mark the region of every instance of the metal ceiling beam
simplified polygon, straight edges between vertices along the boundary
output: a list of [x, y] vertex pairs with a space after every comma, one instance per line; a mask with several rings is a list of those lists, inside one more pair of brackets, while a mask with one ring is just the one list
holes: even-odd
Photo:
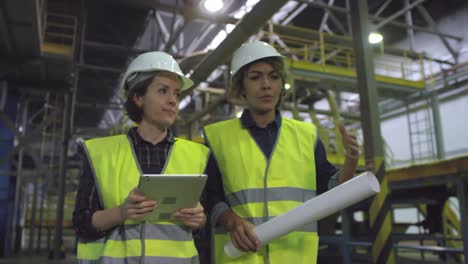
[[[180, 31], [174, 37], [174, 29], [177, 23], [177, 26], [180, 22], [180, 20], [178, 18], [177, 12], [176, 8], [177, 9], [179, 5], [179, 0], [175, 0], [175, 4], [173, 10], [172, 16], [170, 24], [170, 33], [168, 38], [166, 42], [166, 45], [164, 49], [165, 52], [169, 52], [170, 47], [175, 48], [177, 47], [172, 47], [172, 42], [171, 44], [173, 38], [176, 39], [180, 33]], [[183, 29], [185, 25], [181, 25], [183, 26], [179, 29]], [[184, 19], [183, 24], [185, 24], [185, 20]]]
[[[40, 50], [42, 35], [42, 15], [40, 11], [44, 1], [16, 0], [18, 1], [9, 1], [15, 4], [9, 5], [3, 3], [6, 1], [0, 1], [0, 40], [5, 45], [6, 51], [2, 54], [10, 54], [18, 49], [15, 44], [15, 39], [12, 32], [13, 31], [17, 32], [22, 39], [17, 41], [23, 41], [25, 45], [21, 45], [25, 50], [24, 54], [19, 54], [19, 55], [36, 57], [40, 56], [41, 48]], [[20, 17], [9, 17], [10, 21], [6, 21], [10, 10], [6, 8], [13, 9], [20, 8], [27, 11], [26, 12], [22, 12]]]
[[379, 16], [392, 1], [393, 0], [386, 0], [386, 2], [380, 6], [380, 7], [376, 12], [375, 14], [374, 12], [374, 16]]
[[422, 6], [417, 6], [418, 11], [426, 22], [434, 32], [438, 33], [439, 36], [443, 43], [454, 59], [455, 62], [459, 61], [458, 60], [458, 53], [452, 48], [450, 44], [445, 37], [442, 36], [441, 33], [438, 28], [436, 23], [432, 18], [426, 9]]
[[[410, 26], [404, 23], [395, 21], [393, 21], [389, 23], [389, 25], [401, 28], [409, 29], [413, 29], [422, 32], [424, 32], [445, 37], [461, 41], [463, 38], [445, 33], [440, 32], [436, 32], [428, 28], [419, 26], [414, 26], [416, 25]], [[370, 16], [371, 19], [375, 21], [380, 21], [384, 20], [383, 18]]]
[[[285, 0], [262, 0], [254, 6], [250, 12], [246, 14], [236, 27], [233, 30], [221, 43], [218, 47], [207, 55], [193, 71], [190, 77], [194, 82], [194, 86], [184, 94], [189, 94], [200, 82], [205, 81], [210, 74], [223, 62], [229, 59], [232, 53], [253, 35], [271, 18], [273, 14], [277, 12], [286, 2]], [[216, 108], [210, 105], [202, 111], [200, 112], [207, 114], [209, 109], [213, 109]], [[216, 104], [221, 104], [225, 100], [219, 100]], [[197, 120], [192, 118], [190, 121]]]
[[[418, 26], [410, 26], [400, 22], [395, 21], [391, 21], [387, 23], [389, 25], [397, 27], [406, 28], [410, 28], [419, 31], [443, 36], [448, 38], [455, 39], [459, 41], [463, 40], [462, 39], [461, 37], [448, 34], [440, 32], [439, 33], [435, 32], [432, 30], [424, 27]], [[309, 0], [296, 0], [296, 1], [309, 4], [309, 5], [322, 8], [341, 13], [346, 14], [350, 13], [349, 12], [346, 8], [334, 6], [329, 6], [323, 3], [317, 2], [312, 2]], [[375, 21], [380, 22], [385, 20], [388, 18], [384, 18], [376, 16], [369, 15], [368, 17], [372, 20]]]
[[[314, 30], [293, 26], [288, 26], [276, 24], [273, 24], [272, 28], [274, 33], [281, 35], [285, 35], [305, 39], [312, 42], [312, 41], [316, 40], [316, 41], [320, 40], [320, 32]], [[347, 36], [324, 34], [324, 40], [328, 42], [332, 42], [333, 43], [351, 47], [352, 45], [352, 38]], [[268, 26], [265, 26], [263, 30], [268, 31]]]
[[185, 52], [185, 56], [190, 55], [197, 49], [200, 44], [211, 31], [217, 27], [216, 25], [212, 24], [208, 24], [204, 26], [201, 31], [202, 33], [192, 40]]
[[97, 42], [93, 41], [84, 41], [84, 46], [87, 47], [96, 48], [100, 49], [113, 50], [119, 52], [123, 52], [133, 54], [139, 54], [151, 51], [152, 50], [141, 49], [114, 44]]
[[[414, 30], [410, 28], [407, 29], [408, 39], [409, 37], [410, 50], [414, 50], [415, 44], [414, 34]], [[405, 16], [406, 24], [410, 26], [413, 26], [413, 21], [412, 17], [411, 10], [407, 9], [409, 10], [405, 13]], [[405, 7], [409, 7], [410, 3], [410, 0], [404, 0]]]
[[0, 81], [0, 91], [1, 95], [0, 96], [0, 111], [3, 111], [4, 107], [5, 107], [8, 95], [8, 86], [6, 81], [4, 80], [2, 81]]
[[11, 54], [13, 51], [11, 40], [8, 28], [6, 23], [4, 7], [2, 4], [0, 7], [0, 36], [2, 36], [0, 41], [4, 44], [2, 44], [5, 48], [5, 49], [4, 53]]
[[[323, 31], [327, 22], [329, 13], [331, 13], [326, 9], [324, 9], [324, 14], [321, 20], [320, 26], [319, 27], [319, 31]], [[332, 6], [334, 1], [335, 0], [329, 0], [328, 4], [326, 5], [331, 6]]]
[[[33, 43], [34, 55], [39, 56], [40, 56], [41, 52], [42, 34], [42, 15], [41, 11], [44, 6], [45, 6], [43, 1], [39, 1], [36, 0], [32, 1], [27, 1], [27, 2], [32, 4], [32, 12], [31, 16], [32, 30], [32, 37]], [[41, 2], [43, 6], [38, 6]]]
[[307, 7], [307, 4], [303, 4], [299, 5], [284, 19], [279, 23], [282, 25], [286, 25], [293, 19], [301, 12]]
[[[168, 40], [164, 49], [165, 52], [169, 52], [170, 48], [173, 47], [174, 44], [181, 34], [185, 28], [187, 24], [185, 20], [184, 21], [177, 23], [174, 24], [178, 24], [182, 23], [176, 30], [175, 32], [171, 33], [171, 34]], [[180, 21], [179, 19], [178, 21]], [[177, 48], [176, 49], [177, 51]]]
[[[351, 24], [351, 15], [349, 12], [344, 15], [346, 15], [346, 19], [348, 27], [348, 35], [352, 36], [353, 34], [352, 27], [350, 26]], [[345, 0], [346, 10], [350, 10], [350, 0]]]
[[[286, 35], [306, 39], [311, 41], [316, 40], [320, 40], [319, 32], [317, 31], [297, 27], [293, 26], [287, 26], [275, 24], [273, 26], [273, 32], [279, 35]], [[398, 49], [389, 47], [385, 47], [385, 53], [398, 56], [405, 56], [409, 58], [416, 59], [420, 59], [421, 57], [425, 59], [430, 60], [444, 64], [448, 64], [453, 65], [454, 63], [447, 61], [432, 58], [417, 52]], [[347, 36], [333, 35], [328, 34], [323, 36], [325, 41], [349, 47], [352, 47], [352, 38]], [[269, 27], [265, 26], [264, 30], [267, 31]]]
[[346, 14], [346, 13], [350, 13], [349, 12], [346, 8], [335, 6], [330, 6], [322, 2], [315, 1], [311, 0], [296, 0], [296, 1], [308, 4], [312, 6], [313, 6], [329, 10], [329, 11], [333, 11]]
[[346, 35], [347, 32], [344, 26], [341, 22], [336, 16], [333, 12], [328, 12], [330, 11], [324, 10], [328, 13], [329, 17], [333, 23], [340, 31], [343, 35]]
[[225, 39], [221, 43], [218, 47], [207, 55], [193, 71], [190, 77], [194, 80], [194, 85], [192, 89], [207, 78], [211, 72], [215, 70], [220, 63], [229, 59], [232, 53], [253, 35], [271, 18], [273, 14], [281, 8], [286, 2], [285, 0], [262, 0], [247, 14], [244, 17], [241, 21]]
[[388, 23], [412, 9], [414, 7], [420, 4], [426, 0], [419, 0], [410, 4], [404, 8], [398, 11], [381, 21], [374, 27], [373, 28], [374, 30], [378, 29]]
[[[158, 22], [159, 28], [163, 35], [164, 44], [167, 44], [170, 39], [171, 32], [167, 29], [166, 25], [159, 12], [155, 12], [155, 15], [156, 21], [152, 21], [152, 23]], [[169, 46], [169, 48], [171, 48], [173, 52], [177, 52], [174, 46]], [[162, 49], [162, 47], [158, 47], [158, 49]], [[159, 41], [159, 38], [158, 39]]]
[[118, 74], [123, 73], [125, 69], [116, 68], [110, 67], [101, 66], [88, 64], [77, 64], [76, 66], [81, 69], [88, 69], [92, 70], [109, 72]]
[[[173, 5], [161, 3], [161, 1], [147, 1], [123, 0], [119, 2], [128, 1], [128, 4], [135, 5], [145, 8], [151, 8], [162, 12], [174, 14], [174, 10], [178, 14], [184, 16], [188, 20], [194, 20], [198, 19], [214, 23], [227, 24], [236, 24], [238, 20], [237, 18], [227, 16], [224, 14], [209, 14], [202, 12], [199, 8], [195, 7], [191, 7], [187, 5], [184, 5], [175, 9]], [[112, 4], [115, 4], [116, 0], [111, 0]]]
[[[323, 31], [324, 30], [326, 25], [327, 25], [328, 18], [330, 18], [334, 24], [340, 31], [344, 36], [346, 33], [346, 29], [345, 31], [344, 27], [339, 20], [333, 13], [326, 9], [324, 9], [325, 14], [324, 15], [322, 18], [321, 23], [319, 29], [319, 31]], [[334, 0], [329, 0], [328, 4], [326, 5], [331, 6], [334, 4]]]

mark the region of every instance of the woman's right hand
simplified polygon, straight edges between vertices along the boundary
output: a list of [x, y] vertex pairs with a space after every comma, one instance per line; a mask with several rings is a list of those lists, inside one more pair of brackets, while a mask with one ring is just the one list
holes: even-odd
[[123, 222], [126, 220], [139, 220], [153, 211], [157, 206], [157, 201], [147, 199], [144, 194], [139, 191], [137, 187], [134, 187], [129, 193], [127, 198], [123, 204], [119, 208], [122, 221]]
[[260, 248], [260, 242], [257, 236], [253, 230], [255, 226], [253, 224], [239, 216], [235, 213], [231, 211], [227, 211], [223, 217], [226, 224], [225, 225], [230, 232], [232, 242], [236, 248], [242, 251], [248, 252], [249, 251], [258, 251]]

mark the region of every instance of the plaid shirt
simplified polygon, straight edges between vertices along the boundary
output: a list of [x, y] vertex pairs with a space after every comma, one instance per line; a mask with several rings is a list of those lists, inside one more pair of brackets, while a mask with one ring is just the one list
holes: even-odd
[[[83, 164], [73, 215], [73, 222], [76, 233], [81, 239], [88, 240], [96, 240], [106, 236], [108, 232], [98, 232], [92, 224], [92, 216], [96, 211], [103, 210], [103, 206], [95, 183], [95, 178], [92, 171], [90, 162], [82, 151], [82, 160]], [[129, 129], [127, 134], [132, 143], [137, 160], [143, 172], [147, 174], [160, 174], [165, 164], [170, 148], [176, 140], [169, 129], [166, 136], [161, 142], [154, 144], [144, 140], [138, 133], [136, 127]]]

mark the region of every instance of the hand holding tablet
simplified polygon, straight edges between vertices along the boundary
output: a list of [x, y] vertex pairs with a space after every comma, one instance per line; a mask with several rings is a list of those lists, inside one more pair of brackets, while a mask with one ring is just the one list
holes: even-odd
[[188, 208], [196, 208], [201, 194], [207, 178], [207, 174], [143, 174], [140, 178], [138, 189], [144, 194], [146, 198], [157, 202], [157, 208], [151, 213], [144, 217], [143, 220], [152, 221], [171, 221], [176, 220], [173, 215], [175, 213], [181, 209]]

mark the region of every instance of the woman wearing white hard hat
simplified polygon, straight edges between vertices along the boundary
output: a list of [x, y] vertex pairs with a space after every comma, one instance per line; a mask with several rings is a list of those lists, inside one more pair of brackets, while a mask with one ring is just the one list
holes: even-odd
[[200, 229], [207, 221], [200, 203], [197, 207], [182, 209], [174, 215], [177, 221], [143, 221], [142, 219], [158, 207], [157, 201], [148, 200], [136, 187], [141, 174], [199, 174], [204, 173], [209, 153], [209, 149], [200, 144], [174, 137], [169, 127], [173, 125], [178, 112], [179, 99], [181, 91], [193, 85], [192, 81], [184, 76], [177, 63], [170, 55], [163, 52], [148, 52], [140, 55], [131, 62], [124, 76], [121, 86], [126, 97], [125, 109], [130, 119], [139, 125], [130, 129], [127, 134], [89, 140], [85, 141], [84, 148], [86, 155], [82, 172], [73, 215], [73, 221], [79, 240], [77, 257], [80, 263], [198, 263], [198, 257], [191, 231]]
[[[318, 248], [317, 223], [313, 223], [271, 242], [263, 247], [253, 231], [253, 227], [287, 211], [314, 197], [319, 193], [351, 178], [358, 160], [358, 146], [355, 138], [341, 128], [347, 155], [344, 167], [340, 171], [328, 162], [323, 144], [318, 138], [316, 129], [313, 124], [282, 117], [278, 109], [285, 91], [286, 72], [283, 57], [274, 47], [264, 42], [256, 41], [242, 45], [233, 55], [231, 65], [231, 80], [230, 95], [245, 102], [246, 108], [241, 117], [209, 125], [204, 128], [205, 138], [215, 156], [220, 174], [211, 173], [207, 188], [208, 200], [206, 204], [212, 223], [216, 226], [214, 247], [216, 263], [295, 263], [316, 263]], [[223, 246], [229, 239], [241, 251], [251, 252], [233, 260], [224, 253]]]

